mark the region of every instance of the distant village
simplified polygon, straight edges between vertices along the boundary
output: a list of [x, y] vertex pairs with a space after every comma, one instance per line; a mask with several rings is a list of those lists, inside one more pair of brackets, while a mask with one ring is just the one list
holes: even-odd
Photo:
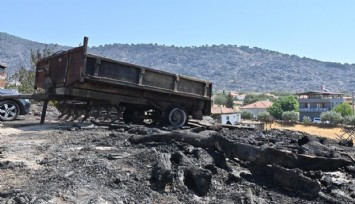
[[[347, 95], [343, 93], [331, 92], [322, 86], [319, 90], [310, 91], [292, 94], [293, 93], [279, 95], [268, 93], [243, 93], [232, 91], [227, 94], [223, 92], [214, 95], [213, 99], [214, 101], [211, 112], [214, 119], [221, 124], [229, 124], [233, 125], [238, 124], [244, 121], [258, 121], [265, 122], [265, 120], [277, 120], [289, 122], [318, 123], [330, 123], [334, 124], [343, 123], [354, 123], [352, 120], [354, 114], [353, 97]], [[273, 107], [274, 103], [279, 101], [288, 95], [295, 99], [293, 108], [291, 104], [284, 104], [284, 106], [288, 106], [289, 110], [286, 109], [282, 110], [281, 117], [272, 114], [272, 110], [278, 107]], [[228, 105], [228, 100], [232, 100], [231, 105]], [[223, 95], [225, 96], [224, 103], [223, 102]], [[341, 107], [339, 110], [335, 107]], [[289, 115], [283, 113], [289, 113]]]

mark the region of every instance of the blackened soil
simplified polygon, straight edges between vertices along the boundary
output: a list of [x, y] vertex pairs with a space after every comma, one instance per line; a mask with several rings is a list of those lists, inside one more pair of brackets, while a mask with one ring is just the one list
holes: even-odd
[[[302, 173], [308, 177], [320, 183], [322, 189], [319, 196], [309, 197], [279, 186], [275, 184], [268, 178], [252, 172], [248, 163], [235, 159], [227, 159], [222, 156], [219, 163], [214, 160], [219, 153], [212, 150], [207, 150], [176, 142], [168, 143], [156, 142], [136, 145], [132, 145], [127, 139], [133, 135], [140, 134], [147, 134], [162, 131], [160, 127], [150, 128], [142, 126], [133, 126], [144, 131], [136, 131], [121, 129], [110, 129], [103, 126], [85, 129], [72, 129], [72, 123], [51, 123], [39, 126], [37, 120], [28, 121], [24, 119], [2, 124], [0, 137], [0, 203], [318, 203], [333, 202], [346, 203], [354, 201], [355, 195], [354, 168], [342, 169], [332, 172], [311, 171]], [[336, 141], [319, 138], [299, 132], [272, 130], [267, 132], [248, 130], [230, 130], [224, 129], [219, 132], [228, 139], [261, 147], [271, 147], [287, 150], [297, 153], [328, 157], [344, 158], [355, 157], [353, 148], [338, 145]], [[181, 167], [172, 161], [172, 180], [162, 185], [152, 178], [152, 171], [157, 162], [158, 155], [163, 153], [173, 154], [178, 153], [185, 155], [198, 168], [204, 168], [212, 172], [212, 181], [207, 193], [201, 197], [187, 181], [181, 182], [179, 171]], [[13, 133], [5, 134], [11, 127], [20, 130]], [[90, 124], [78, 124], [86, 127]], [[199, 134], [208, 134], [207, 130]]]

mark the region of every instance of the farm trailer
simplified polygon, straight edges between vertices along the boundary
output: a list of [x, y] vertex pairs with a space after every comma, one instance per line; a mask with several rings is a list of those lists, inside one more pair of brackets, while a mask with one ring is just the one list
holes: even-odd
[[[164, 122], [176, 127], [181, 127], [187, 122], [189, 114], [194, 119], [202, 119], [202, 115], [210, 115], [211, 105], [212, 84], [210, 82], [154, 69], [101, 57], [87, 53], [88, 47], [88, 38], [85, 36], [83, 45], [69, 50], [54, 54], [48, 57], [39, 60], [36, 69], [35, 89], [45, 89], [45, 94], [34, 94], [26, 97], [45, 101], [42, 113], [41, 124], [45, 121], [45, 116], [48, 100], [67, 101], [76, 101], [86, 105], [81, 107], [78, 103], [71, 103], [71, 112], [84, 107], [92, 113], [105, 112], [108, 116], [112, 109], [106, 107], [124, 107], [123, 118], [124, 122], [141, 122], [148, 117], [155, 121]], [[91, 107], [102, 107], [96, 108], [93, 112]], [[81, 114], [79, 110], [77, 113]]]

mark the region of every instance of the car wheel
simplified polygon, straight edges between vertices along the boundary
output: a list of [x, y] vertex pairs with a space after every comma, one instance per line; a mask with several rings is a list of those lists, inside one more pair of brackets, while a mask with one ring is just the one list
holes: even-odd
[[19, 107], [17, 103], [13, 101], [7, 100], [0, 102], [0, 120], [7, 121], [15, 120], [18, 117], [19, 113]]

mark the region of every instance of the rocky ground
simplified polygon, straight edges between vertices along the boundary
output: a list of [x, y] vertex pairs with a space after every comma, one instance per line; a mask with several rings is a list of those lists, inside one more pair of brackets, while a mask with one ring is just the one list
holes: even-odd
[[[55, 115], [50, 112], [46, 124], [40, 125], [38, 115], [22, 116], [19, 120], [1, 123], [0, 132], [0, 203], [355, 203], [355, 169], [354, 164], [355, 153], [353, 147], [341, 145], [336, 141], [313, 136], [300, 132], [274, 130], [264, 131], [245, 129], [230, 130], [225, 128], [186, 128], [179, 131], [168, 127], [118, 124], [114, 125], [55, 121]], [[196, 136], [197, 140], [189, 140], [190, 136]]]

